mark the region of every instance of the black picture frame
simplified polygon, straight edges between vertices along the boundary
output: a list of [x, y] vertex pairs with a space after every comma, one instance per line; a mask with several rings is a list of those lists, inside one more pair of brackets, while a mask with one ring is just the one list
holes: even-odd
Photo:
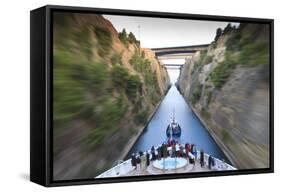
[[[98, 8], [80, 7], [49, 5], [30, 11], [30, 72], [31, 70], [30, 83], [31, 86], [30, 95], [30, 179], [31, 181], [44, 186], [52, 186], [75, 185], [87, 184], [110, 183], [153, 180], [172, 179], [234, 175], [268, 173], [274, 173], [274, 80], [274, 19], [268, 19], [209, 15], [186, 14], [180, 13], [155, 12], [130, 10], [108, 9]], [[53, 91], [52, 72], [52, 60], [53, 56], [52, 49], [53, 44], [52, 39], [52, 13], [56, 11], [83, 13], [92, 13], [116, 15], [137, 16], [141, 16], [161, 18], [171, 18], [214, 21], [230, 21], [270, 24], [270, 117], [270, 167], [263, 169], [250, 169], [230, 171], [190, 173], [186, 174], [176, 174], [141, 176], [111, 178], [53, 181], [52, 174], [53, 165], [52, 158], [52, 106], [53, 101], [52, 98]]]

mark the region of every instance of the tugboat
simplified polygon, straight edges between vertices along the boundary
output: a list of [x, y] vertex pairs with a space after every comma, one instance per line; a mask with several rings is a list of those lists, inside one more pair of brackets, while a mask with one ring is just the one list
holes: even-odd
[[166, 133], [167, 137], [169, 138], [173, 137], [174, 138], [179, 138], [181, 135], [181, 129], [180, 125], [176, 122], [175, 118], [175, 114], [173, 110], [173, 115], [171, 123], [167, 126]]

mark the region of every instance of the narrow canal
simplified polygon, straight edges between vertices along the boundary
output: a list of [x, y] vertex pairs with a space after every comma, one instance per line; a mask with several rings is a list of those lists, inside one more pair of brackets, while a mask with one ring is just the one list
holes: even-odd
[[151, 148], [151, 146], [157, 146], [161, 144], [167, 140], [166, 133], [166, 129], [171, 119], [174, 109], [175, 113], [175, 117], [176, 121], [181, 125], [182, 133], [179, 142], [184, 144], [185, 143], [191, 143], [195, 144], [198, 150], [203, 149], [207, 153], [213, 156], [227, 161], [226, 157], [204, 126], [193, 112], [177, 89], [174, 85], [174, 83], [179, 75], [173, 71], [168, 71], [170, 75], [171, 82], [173, 84], [168, 92], [162, 102], [144, 131], [138, 139], [128, 154], [131, 154], [132, 152], [145, 151]]

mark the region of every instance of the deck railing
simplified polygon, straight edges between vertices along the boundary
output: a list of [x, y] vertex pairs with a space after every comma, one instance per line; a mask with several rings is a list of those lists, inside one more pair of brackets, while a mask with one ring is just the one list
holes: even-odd
[[[131, 159], [129, 159], [115, 166], [99, 175], [95, 178], [99, 178], [114, 177], [127, 176], [128, 174], [129, 173], [135, 169], [131, 164]], [[236, 168], [221, 160], [214, 157], [213, 158], [214, 162], [212, 166], [210, 166], [211, 169], [209, 170], [218, 171], [233, 170], [237, 170]], [[210, 155], [206, 153], [204, 153], [204, 166], [209, 166], [208, 160]], [[197, 151], [197, 152], [196, 156], [192, 156], [198, 160], [200, 159], [200, 151]]]
[[[221, 160], [214, 157], [212, 157], [214, 161], [214, 165], [210, 166], [211, 170], [217, 171], [232, 170], [237, 170], [236, 168], [229, 164], [224, 161]], [[206, 153], [204, 153], [204, 166], [209, 166], [209, 157], [210, 155]], [[196, 154], [197, 159], [200, 159], [200, 151], [197, 151], [197, 156]]]
[[131, 159], [129, 159], [125, 161], [104, 172], [95, 178], [115, 177], [124, 176], [125, 176], [130, 172], [133, 170], [134, 170], [134, 168], [131, 164]]

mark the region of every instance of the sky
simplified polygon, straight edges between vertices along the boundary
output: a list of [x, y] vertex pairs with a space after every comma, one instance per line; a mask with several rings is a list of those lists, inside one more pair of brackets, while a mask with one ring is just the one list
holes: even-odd
[[102, 15], [107, 19], [108, 19], [120, 33], [124, 27], [128, 33], [133, 32], [137, 39], [141, 40], [141, 47], [146, 48], [168, 47], [179, 46], [195, 45], [200, 44], [207, 44], [211, 43], [214, 39], [216, 33], [216, 29], [220, 27], [222, 29], [228, 24], [227, 22], [207, 21], [190, 20], [182, 19], [153, 18], [147, 17], [121, 16], [111, 15]]
[[[120, 32], [125, 28], [127, 33], [132, 32], [138, 40], [140, 40], [142, 48], [155, 48], [168, 47], [185, 46], [192, 45], [209, 44], [214, 40], [216, 33], [217, 28], [221, 28], [224, 29], [228, 22], [208, 21], [177, 19], [159, 18], [144, 17], [126, 16], [110, 15], [102, 15], [111, 22], [118, 32]], [[183, 59], [170, 59], [166, 60], [160, 60], [165, 64], [184, 64], [185, 60]], [[176, 81], [179, 74], [179, 70], [168, 70], [169, 75], [173, 84]], [[236, 23], [232, 23], [232, 25], [239, 25]]]
[[173, 84], [177, 82], [177, 79], [180, 73], [180, 70], [167, 69], [168, 74], [170, 79], [170, 82]]

